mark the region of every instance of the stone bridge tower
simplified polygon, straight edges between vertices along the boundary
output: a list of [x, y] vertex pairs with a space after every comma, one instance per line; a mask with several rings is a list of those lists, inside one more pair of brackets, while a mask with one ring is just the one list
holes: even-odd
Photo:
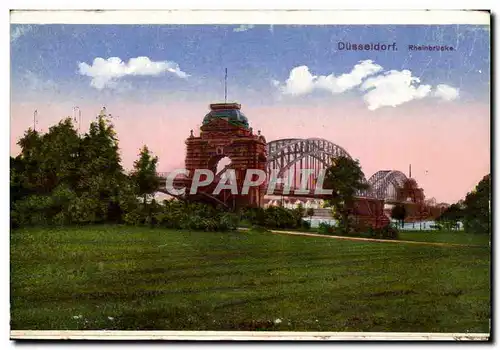
[[[192, 134], [186, 141], [187, 149], [185, 161], [185, 167], [189, 172], [191, 180], [196, 169], [208, 169], [216, 174], [214, 183], [218, 181], [223, 172], [228, 169], [234, 169], [238, 188], [238, 195], [232, 195], [229, 190], [224, 190], [213, 198], [231, 208], [247, 206], [262, 206], [265, 192], [264, 184], [258, 187], [250, 187], [248, 195], [242, 195], [241, 191], [247, 169], [255, 169], [266, 170], [267, 155], [266, 150], [266, 140], [260, 133], [254, 134], [252, 129], [249, 125], [248, 120], [241, 111], [241, 105], [237, 103], [218, 103], [210, 105], [210, 112], [204, 117], [199, 138]], [[231, 162], [218, 175], [216, 172], [219, 161], [227, 156]], [[203, 189], [208, 197], [213, 193], [216, 183]]]

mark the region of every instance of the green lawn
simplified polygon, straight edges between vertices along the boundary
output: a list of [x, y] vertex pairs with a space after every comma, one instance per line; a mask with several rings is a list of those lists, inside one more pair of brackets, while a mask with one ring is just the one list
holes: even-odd
[[489, 246], [490, 242], [490, 236], [487, 234], [477, 234], [467, 233], [463, 231], [400, 231], [399, 238], [400, 240], [404, 240], [428, 242], [438, 242], [459, 244], [478, 245], [485, 246]]
[[490, 247], [438, 247], [399, 243], [357, 242], [324, 238], [250, 232], [216, 233], [191, 232], [115, 226], [98, 226], [85, 228], [47, 229], [24, 229], [11, 232], [11, 329], [109, 329], [132, 330], [226, 330], [447, 332], [488, 332], [490, 313]]

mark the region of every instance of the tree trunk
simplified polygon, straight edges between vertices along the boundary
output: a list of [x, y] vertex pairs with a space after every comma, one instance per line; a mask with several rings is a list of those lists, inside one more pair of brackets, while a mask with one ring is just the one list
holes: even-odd
[[346, 235], [347, 234], [349, 234], [349, 229], [350, 229], [349, 225], [348, 216], [348, 212], [346, 211], [345, 210], [342, 214], [343, 219], [344, 223], [344, 227]]

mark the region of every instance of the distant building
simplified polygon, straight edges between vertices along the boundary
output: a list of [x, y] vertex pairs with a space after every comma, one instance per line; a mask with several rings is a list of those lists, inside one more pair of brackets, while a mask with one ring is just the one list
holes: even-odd
[[285, 199], [277, 198], [269, 198], [264, 200], [264, 207], [277, 206], [282, 206], [288, 209], [295, 209], [301, 204], [303, 208], [307, 209], [311, 208], [316, 209], [324, 208], [325, 204], [324, 200], [317, 199], [295, 198], [283, 198]]

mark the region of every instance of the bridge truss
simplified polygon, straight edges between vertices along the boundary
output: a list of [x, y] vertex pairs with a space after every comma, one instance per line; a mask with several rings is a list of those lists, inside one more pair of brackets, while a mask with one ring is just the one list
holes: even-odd
[[[300, 185], [300, 169], [314, 169], [314, 174], [318, 174], [320, 169], [325, 169], [333, 164], [333, 159], [339, 156], [343, 156], [352, 158], [348, 152], [340, 146], [330, 141], [319, 138], [312, 138], [304, 139], [295, 138], [291, 139], [281, 139], [269, 142], [267, 145], [267, 173], [271, 174], [273, 169], [279, 178], [283, 177], [286, 172], [291, 169], [296, 178], [292, 185], [299, 189]], [[397, 200], [398, 189], [401, 188], [408, 179], [404, 173], [396, 170], [380, 170], [370, 177], [369, 180], [363, 179], [369, 186], [368, 190], [359, 191], [356, 196], [371, 198]], [[306, 187], [312, 191], [318, 179], [311, 175]]]
[[[310, 191], [311, 197], [313, 197], [313, 191], [316, 186], [317, 179], [317, 175], [321, 169], [325, 169], [332, 165], [335, 158], [340, 156], [344, 156], [352, 159], [351, 155], [342, 147], [330, 141], [320, 138], [309, 138], [305, 139], [295, 138], [281, 139], [267, 143], [267, 160], [266, 171], [269, 177], [273, 172], [280, 178], [285, 177], [287, 172], [291, 169], [294, 175], [294, 180], [291, 187], [297, 189], [303, 187], [301, 176], [301, 169], [313, 169], [314, 174], [307, 179], [306, 188]], [[375, 173], [367, 180], [363, 179], [370, 187], [366, 190], [357, 192], [357, 196], [367, 198], [394, 201], [398, 201], [398, 190], [402, 188], [409, 178], [399, 170], [380, 170]], [[216, 175], [217, 180], [232, 164], [228, 164], [225, 168]], [[165, 178], [167, 174], [159, 174], [161, 178]], [[279, 185], [276, 190], [279, 191]]]
[[[297, 188], [301, 186], [300, 169], [313, 169], [316, 176], [320, 169], [324, 169], [332, 165], [333, 159], [339, 156], [351, 157], [345, 149], [327, 140], [319, 138], [312, 138], [304, 139], [294, 138], [292, 139], [281, 139], [269, 142], [267, 145], [267, 174], [272, 174], [273, 170], [277, 177], [283, 177], [286, 172], [291, 170], [295, 177], [293, 185]], [[311, 189], [315, 186], [317, 179], [315, 176], [310, 176], [306, 188]]]
[[368, 181], [373, 196], [380, 199], [388, 200], [392, 200], [396, 201], [398, 198], [398, 190], [403, 187], [408, 179], [406, 175], [400, 171], [394, 170], [380, 170], [371, 176]]

